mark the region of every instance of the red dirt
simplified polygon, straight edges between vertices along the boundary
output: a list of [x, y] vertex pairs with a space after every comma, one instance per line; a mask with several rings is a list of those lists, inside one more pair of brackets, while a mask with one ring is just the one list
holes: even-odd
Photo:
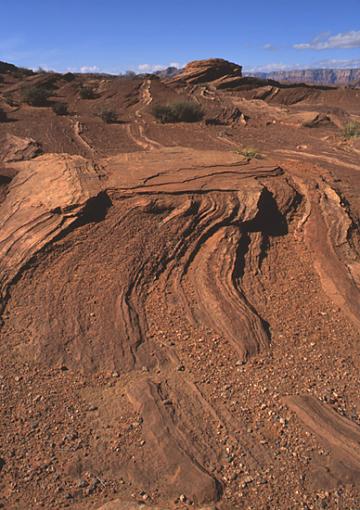
[[[274, 89], [274, 84], [255, 83], [227, 91], [210, 61], [207, 83], [203, 83], [205, 64], [201, 68], [201, 85], [188, 73], [173, 82], [149, 76], [133, 79], [87, 76], [68, 82], [60, 75], [38, 74], [25, 78], [8, 69], [0, 86], [0, 103], [11, 120], [0, 124], [0, 265], [1, 331], [0, 354], [1, 427], [0, 432], [0, 507], [10, 509], [134, 510], [138, 508], [224, 510], [242, 509], [347, 509], [360, 507], [360, 392], [359, 388], [360, 336], [359, 150], [357, 142], [342, 138], [343, 124], [359, 117], [357, 90], [289, 87]], [[152, 106], [181, 98], [201, 103], [205, 118], [198, 123], [159, 124], [151, 114]], [[50, 78], [57, 84], [49, 101], [66, 102], [71, 115], [58, 117], [50, 107], [27, 107], [20, 101], [23, 83], [47, 83]], [[107, 125], [96, 115], [104, 108], [116, 111], [120, 122]], [[81, 82], [93, 88], [97, 98], [82, 101], [78, 93]], [[256, 147], [259, 159], [248, 157], [249, 147]]]

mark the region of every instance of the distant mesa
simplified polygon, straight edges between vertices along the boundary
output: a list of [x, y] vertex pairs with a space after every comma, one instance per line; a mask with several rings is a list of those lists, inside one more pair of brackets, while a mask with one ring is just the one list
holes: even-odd
[[248, 74], [264, 79], [270, 79], [282, 82], [295, 83], [302, 83], [326, 85], [341, 86], [352, 86], [356, 88], [360, 86], [360, 69], [305, 69], [303, 70], [273, 71], [268, 73], [264, 72], [250, 73]]

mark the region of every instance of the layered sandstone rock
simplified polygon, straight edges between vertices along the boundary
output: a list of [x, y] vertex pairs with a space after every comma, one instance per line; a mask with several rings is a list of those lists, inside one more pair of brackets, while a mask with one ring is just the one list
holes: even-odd
[[184, 81], [190, 84], [196, 84], [210, 82], [226, 76], [237, 77], [242, 77], [242, 66], [222, 59], [209, 59], [189, 62], [182, 71], [171, 80], [176, 81]]

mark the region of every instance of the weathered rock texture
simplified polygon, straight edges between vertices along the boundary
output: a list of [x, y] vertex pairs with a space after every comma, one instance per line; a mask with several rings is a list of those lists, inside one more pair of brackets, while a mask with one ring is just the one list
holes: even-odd
[[242, 77], [242, 68], [239, 64], [232, 63], [222, 59], [210, 59], [208, 60], [199, 60], [188, 63], [173, 79], [175, 81], [181, 80], [191, 84], [196, 84], [214, 81], [225, 76], [230, 77]]
[[[13, 103], [10, 122], [0, 123], [0, 281], [0, 413], [0, 505], [8, 510], [72, 508], [76, 510], [152, 508], [156, 510], [270, 508], [359, 508], [360, 467], [359, 439], [360, 289], [360, 203], [359, 142], [343, 137], [343, 127], [360, 116], [358, 90], [303, 86], [284, 86], [241, 76], [241, 67], [218, 59], [190, 64], [179, 81], [150, 77], [65, 76], [42, 73], [23, 78], [9, 70], [0, 85], [0, 93]], [[205, 118], [199, 122], [162, 124], [153, 117], [152, 106], [180, 100], [193, 101], [202, 107]], [[44, 83], [54, 81], [52, 101], [66, 101], [71, 115], [58, 117], [50, 107], [37, 108], [20, 102], [24, 85]], [[107, 124], [96, 113], [105, 108], [117, 111], [118, 122]], [[94, 89], [95, 99], [80, 99], [79, 90], [84, 82]]]

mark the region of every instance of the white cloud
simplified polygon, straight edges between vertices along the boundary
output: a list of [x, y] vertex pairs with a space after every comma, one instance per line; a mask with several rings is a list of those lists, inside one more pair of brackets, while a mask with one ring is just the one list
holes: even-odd
[[147, 63], [138, 65], [138, 69], [139, 71], [144, 73], [148, 72], [149, 73], [158, 71], [166, 69], [168, 67], [175, 67], [179, 68], [180, 66], [181, 65], [177, 62], [172, 62], [166, 65], [158, 64], [149, 64]]
[[99, 67], [95, 65], [91, 66], [84, 65], [86, 66], [80, 66], [80, 72], [83, 73], [95, 73], [100, 71]]
[[142, 72], [151, 72], [161, 70], [165, 68], [165, 66], [158, 64], [141, 64], [139, 65], [138, 66], [138, 70]]
[[300, 50], [309, 49], [319, 50], [339, 48], [345, 49], [354, 48], [360, 48], [360, 31], [350, 31], [348, 32], [342, 33], [332, 36], [328, 33], [324, 34], [321, 34], [311, 41], [307, 43], [303, 43], [295, 44], [293, 47]]
[[360, 59], [328, 59], [324, 60], [318, 61], [311, 65], [310, 67], [315, 68], [334, 68], [338, 69], [355, 68], [359, 68], [360, 66]]
[[264, 45], [263, 48], [264, 49], [270, 51], [276, 51], [276, 47], [275, 47], [270, 43], [268, 43]]
[[288, 65], [281, 63], [270, 63], [268, 64], [262, 65], [250, 68], [246, 67], [244, 69], [244, 73], [264, 72], [280, 71], [285, 70], [294, 69], [299, 67], [300, 66], [296, 64], [294, 65]]

